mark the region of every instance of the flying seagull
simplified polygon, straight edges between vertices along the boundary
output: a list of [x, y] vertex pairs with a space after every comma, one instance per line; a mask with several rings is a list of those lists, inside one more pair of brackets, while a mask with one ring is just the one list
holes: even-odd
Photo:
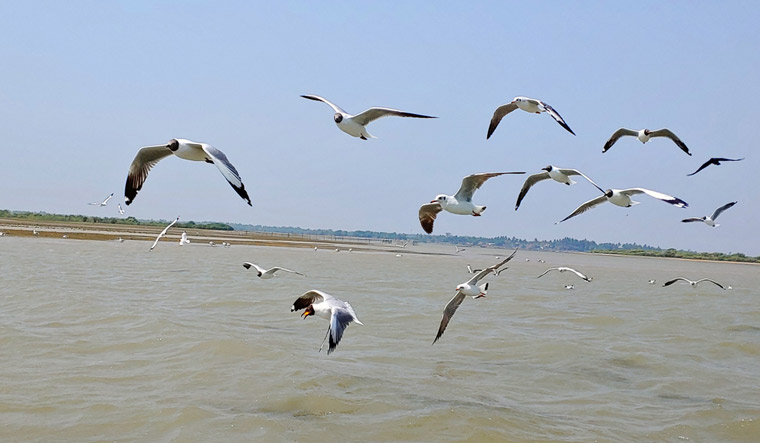
[[572, 268], [566, 267], [553, 267], [555, 268], [550, 268], [546, 270], [536, 278], [539, 278], [545, 275], [551, 271], [556, 270], [560, 272], [560, 273], [568, 271], [573, 273], [579, 277], [580, 278], [590, 283], [591, 279], [582, 273]]
[[722, 212], [735, 205], [738, 201], [734, 201], [726, 204], [716, 209], [711, 216], [705, 216], [697, 218], [686, 218], [681, 221], [685, 223], [692, 222], [703, 222], [709, 226], [713, 227], [717, 227], [721, 225], [715, 223], [715, 221]]
[[487, 206], [479, 206], [472, 203], [472, 198], [475, 191], [480, 188], [484, 182], [493, 177], [506, 174], [524, 174], [524, 172], [499, 172], [497, 173], [482, 173], [474, 174], [464, 177], [460, 188], [454, 196], [441, 194], [429, 203], [425, 204], [420, 207], [418, 216], [422, 227], [425, 232], [429, 234], [433, 232], [433, 224], [439, 212], [445, 210], [454, 214], [480, 216]]
[[160, 239], [161, 238], [166, 235], [168, 229], [172, 227], [173, 225], [179, 221], [179, 215], [177, 218], [164, 228], [161, 232], [156, 238], [150, 249], [151, 252], [156, 246]]
[[101, 202], [92, 202], [87, 204], [89, 205], [98, 206], [103, 207], [101, 206], [106, 206], [108, 201], [113, 197], [113, 193], [110, 194], [110, 195]]
[[269, 279], [275, 277], [275, 272], [280, 271], [297, 274], [298, 275], [304, 276], [304, 274], [284, 268], [278, 267], [273, 267], [270, 269], [265, 269], [253, 263], [249, 262], [244, 262], [243, 265], [246, 269], [254, 268], [257, 273], [257, 276], [263, 279]]
[[252, 205], [238, 172], [223, 152], [206, 143], [195, 142], [185, 139], [171, 139], [168, 144], [142, 147], [138, 152], [130, 166], [125, 186], [125, 201], [127, 205], [131, 204], [143, 185], [151, 168], [162, 159], [173, 154], [182, 159], [194, 161], [203, 161], [216, 165], [220, 172], [233, 188], [248, 204]]
[[666, 128], [650, 131], [649, 129], [633, 130], [625, 128], [620, 128], [611, 135], [610, 139], [605, 143], [602, 153], [607, 151], [623, 136], [636, 136], [644, 144], [654, 137], [668, 137], [682, 150], [687, 154], [691, 156], [692, 155], [683, 141], [682, 141], [670, 130]]
[[676, 278], [668, 281], [663, 284], [663, 288], [664, 287], [668, 286], [680, 280], [687, 282], [693, 287], [697, 286], [700, 282], [707, 281], [712, 283], [716, 285], [722, 289], [726, 289], [720, 284], [710, 279], [706, 278], [701, 279], [696, 281], [692, 281], [683, 277], [678, 277]]
[[488, 283], [478, 285], [479, 281], [491, 273], [497, 273], [501, 267], [513, 258], [517, 251], [517, 248], [511, 255], [502, 261], [492, 266], [486, 268], [480, 271], [466, 282], [457, 286], [455, 290], [457, 291], [453, 298], [448, 302], [444, 310], [438, 332], [432, 344], [434, 344], [443, 334], [453, 315], [466, 297], [471, 296], [475, 299], [485, 297], [488, 289]]
[[122, 215], [126, 212], [125, 211], [121, 206], [119, 202], [118, 206], [118, 210], [120, 215]]
[[367, 132], [366, 125], [377, 119], [390, 116], [421, 118], [438, 118], [436, 117], [418, 114], [393, 109], [378, 107], [372, 107], [357, 115], [352, 115], [347, 113], [338, 106], [322, 97], [314, 95], [301, 95], [301, 97], [312, 100], [324, 102], [334, 110], [334, 120], [339, 129], [348, 134], [354, 137], [358, 137], [364, 140], [371, 138], [377, 138]]
[[305, 309], [302, 315], [304, 319], [310, 315], [316, 315], [329, 321], [328, 329], [325, 337], [319, 349], [321, 351], [325, 340], [329, 337], [328, 355], [335, 350], [341, 339], [345, 328], [352, 322], [362, 325], [350, 303], [338, 299], [328, 294], [318, 290], [310, 290], [299, 297], [294, 303], [291, 308], [291, 312]]
[[183, 246], [190, 243], [190, 241], [187, 236], [187, 232], [183, 231], [180, 238], [179, 243], [180, 246]]
[[581, 176], [587, 180], [601, 192], [605, 192], [596, 183], [584, 174], [579, 171], [574, 169], [560, 168], [550, 165], [549, 165], [541, 169], [545, 172], [535, 174], [528, 176], [518, 196], [515, 207], [516, 211], [524, 198], [531, 187], [537, 183], [544, 180], [550, 179], [568, 185], [576, 183], [569, 177], [574, 175]]
[[618, 206], [625, 207], [629, 207], [640, 203], [632, 200], [630, 196], [642, 193], [671, 204], [681, 208], [689, 207], [686, 202], [676, 197], [643, 188], [631, 188], [626, 190], [610, 189], [606, 190], [602, 196], [596, 198], [586, 202], [581, 205], [572, 213], [558, 223], [563, 222], [567, 220], [591, 209], [607, 201]]
[[741, 161], [745, 159], [743, 158], [736, 159], [724, 158], [711, 158], [703, 164], [694, 172], [690, 174], [687, 174], [687, 176], [692, 176], [696, 174], [705, 168], [710, 165], [720, 165], [722, 160], [723, 161]]
[[488, 140], [504, 116], [519, 108], [526, 112], [539, 114], [546, 111], [554, 120], [573, 135], [576, 135], [556, 110], [549, 105], [539, 100], [526, 97], [515, 97], [512, 102], [499, 106], [494, 112], [488, 129], [487, 138]]

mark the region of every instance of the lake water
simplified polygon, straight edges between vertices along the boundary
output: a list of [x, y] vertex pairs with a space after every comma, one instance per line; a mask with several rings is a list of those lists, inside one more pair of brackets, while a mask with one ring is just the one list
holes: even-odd
[[[458, 284], [467, 280], [466, 265], [485, 267], [510, 251], [469, 248], [456, 256], [453, 246], [411, 246], [400, 252], [319, 250], [277, 247], [188, 245], [163, 242], [149, 254], [150, 243], [2, 237], [0, 241], [0, 441], [423, 441], [759, 441], [760, 431], [760, 267], [751, 265], [519, 251], [502, 274], [491, 277], [487, 298], [465, 300], [439, 342], [431, 346], [445, 306]], [[288, 311], [293, 301], [308, 289], [319, 289], [351, 302], [364, 326], [351, 324], [334, 353], [317, 352], [328, 322]], [[306, 277], [287, 274], [263, 281], [240, 265], [247, 260], [267, 267], [277, 265], [304, 272]], [[684, 283], [662, 288], [661, 283], [678, 275], [693, 279], [709, 277], [734, 288], [726, 291], [707, 283], [694, 288]], [[595, 278], [589, 284], [566, 272], [536, 278], [546, 267], [569, 265]]]

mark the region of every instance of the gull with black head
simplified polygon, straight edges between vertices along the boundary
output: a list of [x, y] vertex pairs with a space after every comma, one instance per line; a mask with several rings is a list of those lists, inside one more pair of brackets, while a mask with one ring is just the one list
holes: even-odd
[[329, 321], [328, 329], [326, 334], [319, 349], [321, 351], [325, 341], [329, 338], [328, 355], [333, 352], [341, 340], [343, 334], [346, 327], [353, 322], [362, 325], [350, 303], [341, 300], [319, 290], [309, 290], [298, 298], [291, 307], [291, 313], [305, 308], [305, 311], [301, 314], [304, 319], [310, 315], [316, 315]]
[[526, 112], [538, 114], [545, 112], [549, 114], [554, 120], [574, 136], [575, 134], [556, 110], [549, 105], [539, 100], [527, 97], [517, 96], [509, 103], [499, 106], [494, 112], [488, 128], [487, 137], [488, 140], [499, 124], [503, 117], [515, 110], [520, 109]]
[[651, 138], [660, 137], [666, 137], [670, 139], [683, 151], [690, 156], [692, 155], [684, 142], [669, 129], [665, 128], [652, 131], [648, 129], [634, 130], [625, 128], [621, 128], [614, 132], [607, 142], [605, 144], [602, 153], [607, 152], [622, 136], [635, 136], [643, 143], [648, 142]]

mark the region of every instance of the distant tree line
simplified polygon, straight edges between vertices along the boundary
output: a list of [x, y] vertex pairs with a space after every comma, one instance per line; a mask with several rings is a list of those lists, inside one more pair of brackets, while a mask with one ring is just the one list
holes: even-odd
[[608, 253], [624, 255], [647, 256], [665, 258], [672, 258], [691, 259], [724, 261], [747, 262], [760, 263], [760, 257], [755, 257], [747, 256], [742, 253], [735, 253], [727, 254], [714, 252], [712, 253], [702, 253], [691, 251], [676, 250], [672, 249], [644, 250], [640, 249], [618, 250], [596, 250], [590, 251], [596, 253]]
[[[166, 224], [166, 221], [148, 220], [139, 220], [131, 216], [123, 218], [109, 217], [102, 217], [79, 215], [74, 215], [52, 214], [44, 212], [34, 212], [20, 211], [0, 210], [0, 218], [34, 221], [49, 221], [81, 223], [95, 223], [125, 225], [142, 226], [162, 226]], [[180, 228], [207, 229], [229, 231], [234, 231], [233, 227], [228, 224], [215, 222], [203, 223], [190, 222], [178, 222], [175, 226]]]

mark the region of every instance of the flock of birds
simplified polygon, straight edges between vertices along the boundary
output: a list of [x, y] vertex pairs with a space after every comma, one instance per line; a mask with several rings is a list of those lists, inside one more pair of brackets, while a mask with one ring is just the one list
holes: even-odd
[[[151, 169], [161, 160], [172, 155], [185, 160], [206, 162], [215, 165], [227, 182], [248, 205], [252, 204], [239, 173], [223, 152], [209, 144], [176, 138], [163, 145], [146, 146], [139, 149], [129, 168], [124, 191], [126, 205], [131, 205], [144, 184]], [[540, 172], [528, 176], [520, 190], [515, 205], [516, 211], [531, 188], [539, 182], [550, 180], [567, 185], [575, 184], [571, 177], [580, 176], [595, 187], [602, 194], [580, 205], [559, 223], [566, 221], [606, 202], [622, 207], [628, 207], [638, 204], [632, 197], [643, 194], [684, 209], [689, 205], [682, 199], [660, 192], [640, 187], [625, 189], [604, 189], [579, 170], [548, 165]], [[525, 173], [525, 171], [476, 173], [463, 178], [459, 189], [454, 195], [440, 194], [420, 207], [418, 215], [422, 229], [430, 234], [437, 216], [443, 211], [457, 215], [481, 216], [487, 207], [473, 203], [474, 193], [488, 180], [497, 176]], [[345, 328], [352, 322], [361, 324], [350, 304], [321, 291], [311, 290], [302, 295], [294, 303], [290, 311], [304, 310], [302, 316], [315, 315], [329, 320], [328, 330], [320, 350], [328, 338], [328, 354], [332, 352], [340, 341]], [[367, 125], [380, 118], [391, 116], [428, 119], [437, 117], [380, 107], [373, 107], [353, 116], [323, 97], [312, 95], [300, 95], [305, 99], [323, 102], [334, 110], [333, 121], [341, 131], [363, 140], [376, 138], [367, 131]], [[487, 296], [488, 284], [479, 282], [490, 274], [498, 275], [506, 269], [504, 265], [514, 257], [516, 249], [510, 256], [494, 265], [480, 270], [473, 270], [468, 264], [468, 272], [475, 274], [467, 281], [457, 286], [455, 296], [447, 303], [434, 343], [440, 339], [456, 310], [468, 295], [475, 299]], [[485, 138], [489, 140], [505, 116], [518, 109], [535, 114], [546, 113], [568, 132], [575, 135], [573, 130], [553, 107], [543, 101], [526, 97], [515, 97], [512, 101], [495, 109]], [[687, 146], [674, 132], [667, 128], [657, 130], [620, 128], [614, 132], [604, 145], [602, 152], [606, 152], [624, 136], [633, 136], [643, 143], [660, 137], [669, 139], [686, 154], [692, 155]], [[256, 271], [258, 277], [265, 279], [272, 278], [279, 271], [302, 275], [298, 272], [279, 267], [265, 269], [247, 261], [243, 266]], [[734, 205], [735, 200], [720, 207], [710, 216], [682, 219], [683, 222], [702, 222], [712, 227], [720, 226], [714, 222], [720, 214]], [[693, 176], [709, 166], [744, 160], [718, 157], [708, 160], [689, 176]], [[570, 272], [589, 283], [592, 279], [574, 269], [566, 267], [554, 267], [546, 270], [539, 278], [552, 271]], [[693, 281], [680, 277], [663, 284], [668, 286], [680, 280], [688, 282], [693, 286], [704, 281], [709, 281], [725, 289], [721, 284], [709, 279]], [[150, 249], [154, 248], [169, 229], [178, 221], [178, 216], [157, 237]], [[104, 207], [114, 194], [110, 194], [105, 200], [88, 204]], [[184, 232], [179, 245], [190, 243]], [[124, 210], [119, 203], [119, 213], [124, 215]], [[573, 289], [575, 285], [566, 285], [565, 289]]]

